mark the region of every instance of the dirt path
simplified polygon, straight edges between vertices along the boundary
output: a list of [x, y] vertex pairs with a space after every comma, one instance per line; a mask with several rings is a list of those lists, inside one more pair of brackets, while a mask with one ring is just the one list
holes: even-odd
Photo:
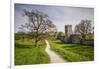
[[65, 60], [61, 58], [58, 54], [51, 50], [50, 47], [49, 43], [46, 39], [45, 41], [47, 45], [45, 50], [48, 54], [50, 58], [51, 63], [62, 63], [67, 62]]

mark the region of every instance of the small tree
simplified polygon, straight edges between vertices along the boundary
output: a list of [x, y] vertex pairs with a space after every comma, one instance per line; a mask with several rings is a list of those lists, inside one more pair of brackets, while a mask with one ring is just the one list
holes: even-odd
[[80, 33], [81, 35], [82, 40], [83, 39], [87, 38], [85, 37], [92, 32], [91, 20], [81, 20], [81, 22], [77, 25], [75, 27], [75, 33]]
[[21, 28], [23, 28], [27, 30], [28, 32], [32, 32], [31, 33], [34, 38], [35, 46], [38, 47], [38, 42], [41, 40], [46, 38], [47, 33], [51, 32], [51, 31], [55, 32], [55, 30], [52, 30], [56, 28], [55, 26], [49, 18], [50, 17], [46, 14], [44, 14], [44, 13], [37, 10], [32, 10], [30, 11], [24, 10], [24, 16], [27, 16], [28, 18], [28, 23], [26, 23], [23, 25], [21, 25]]
[[62, 37], [60, 36], [64, 36], [64, 33], [62, 32], [58, 32], [57, 34], [57, 38]]

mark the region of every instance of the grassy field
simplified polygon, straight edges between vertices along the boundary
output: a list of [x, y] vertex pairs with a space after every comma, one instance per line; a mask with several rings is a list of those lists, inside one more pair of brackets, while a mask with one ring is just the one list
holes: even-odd
[[48, 56], [46, 52], [45, 51], [45, 47], [46, 45], [44, 41], [41, 41], [39, 45], [39, 48], [34, 47], [34, 43], [30, 40], [23, 40], [25, 41], [20, 40], [16, 40], [15, 43], [15, 65], [24, 65], [28, 64], [26, 65], [31, 64], [40, 64], [49, 63], [50, 61]]
[[86, 61], [93, 61], [94, 59], [94, 47], [92, 46], [88, 46], [76, 44], [66, 44], [63, 42], [59, 40], [50, 40], [49, 42], [51, 46], [51, 49], [55, 51], [61, 55], [65, 60], [72, 62]]

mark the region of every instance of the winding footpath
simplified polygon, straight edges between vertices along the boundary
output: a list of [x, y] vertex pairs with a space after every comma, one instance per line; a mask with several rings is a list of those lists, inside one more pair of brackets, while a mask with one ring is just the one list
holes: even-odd
[[45, 50], [49, 56], [50, 58], [50, 63], [64, 63], [67, 62], [56, 53], [52, 50], [50, 48], [49, 42], [46, 40], [45, 39], [46, 45], [46, 49]]

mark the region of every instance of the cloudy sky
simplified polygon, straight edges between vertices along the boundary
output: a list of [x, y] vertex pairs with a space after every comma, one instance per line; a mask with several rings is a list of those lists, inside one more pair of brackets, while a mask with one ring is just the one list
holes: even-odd
[[27, 18], [22, 16], [23, 14], [23, 9], [29, 10], [30, 12], [33, 8], [33, 10], [38, 10], [45, 13], [46, 14], [48, 14], [50, 19], [51, 19], [56, 26], [59, 32], [60, 31], [64, 32], [64, 26], [68, 24], [71, 24], [72, 26], [73, 31], [75, 26], [75, 25], [79, 23], [80, 21], [84, 19], [88, 19], [92, 21], [92, 25], [94, 22], [94, 9], [92, 8], [84, 8], [76, 7], [62, 6], [56, 6], [42, 5], [36, 5], [32, 4], [34, 5], [28, 4], [15, 4], [15, 22], [14, 26], [15, 28], [15, 32], [19, 31], [19, 29], [18, 29], [20, 26], [21, 25], [27, 22], [28, 22]]

